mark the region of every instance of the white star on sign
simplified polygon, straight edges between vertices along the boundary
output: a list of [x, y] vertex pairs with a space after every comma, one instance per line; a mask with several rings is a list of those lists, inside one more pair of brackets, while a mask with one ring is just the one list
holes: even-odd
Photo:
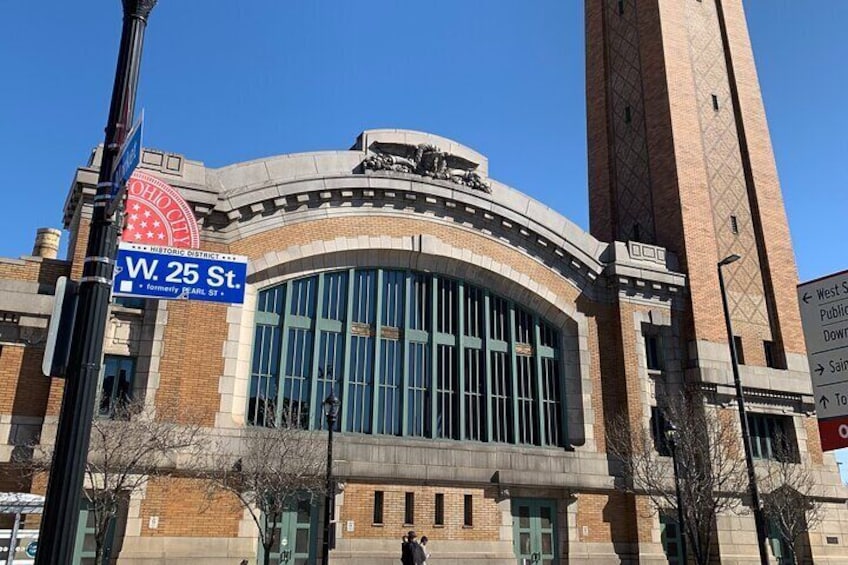
[[136, 214], [131, 214], [130, 218], [134, 221], [138, 219], [138, 215]]
[[158, 235], [158, 239], [163, 240], [165, 238], [164, 233], [160, 232]]
[[151, 217], [149, 216], [151, 215], [149, 210], [145, 210], [144, 215], [147, 218]]
[[158, 228], [160, 226], [160, 222], [158, 220], [153, 222], [153, 227]]
[[146, 228], [147, 226], [147, 222], [143, 221], [140, 224], [141, 228]]
[[147, 238], [152, 238], [154, 234], [152, 232], [148, 231], [146, 234]]
[[134, 235], [135, 239], [141, 239], [142, 235], [139, 233], [137, 233]]
[[136, 203], [136, 204], [133, 205], [133, 209], [134, 211], [138, 211], [140, 209], [140, 205]]

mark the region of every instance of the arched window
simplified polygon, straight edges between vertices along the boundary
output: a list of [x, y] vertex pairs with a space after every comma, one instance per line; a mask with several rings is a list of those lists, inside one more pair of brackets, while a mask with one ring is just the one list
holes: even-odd
[[559, 333], [537, 315], [487, 290], [455, 279], [413, 271], [373, 269], [351, 269], [304, 277], [259, 292], [247, 420], [250, 425], [271, 425], [282, 420], [313, 429], [326, 427], [320, 404], [334, 386], [341, 403], [337, 427], [344, 432], [537, 445], [564, 445], [564, 428]]

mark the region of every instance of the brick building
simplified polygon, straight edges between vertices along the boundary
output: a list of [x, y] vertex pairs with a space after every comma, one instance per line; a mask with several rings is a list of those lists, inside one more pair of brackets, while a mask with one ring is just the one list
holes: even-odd
[[[848, 562], [846, 497], [833, 456], [821, 453], [795, 293], [796, 270], [741, 0], [605, 0], [586, 3], [591, 235], [531, 197], [488, 177], [487, 157], [454, 141], [411, 130], [372, 130], [361, 133], [350, 150], [278, 156], [214, 169], [178, 154], [145, 149], [141, 170], [177, 189], [188, 202], [200, 226], [201, 249], [246, 255], [250, 260], [244, 306], [181, 301], [114, 301], [105, 342], [104, 383], [123, 378], [135, 397], [189, 407], [211, 431], [263, 424], [283, 411], [321, 429], [320, 403], [334, 381], [341, 397], [334, 470], [340, 481], [333, 563], [367, 564], [397, 562], [400, 537], [409, 528], [428, 534], [438, 563], [514, 563], [539, 557], [539, 563], [675, 563], [662, 515], [651, 512], [646, 497], [619, 492], [605, 437], [610, 423], [650, 429], [652, 412], [668, 395], [687, 386], [709, 391], [704, 410], [733, 416], [733, 382], [715, 265], [733, 252], [743, 258], [725, 271], [750, 411], [757, 420], [791, 438], [801, 463], [814, 471], [827, 516], [804, 543], [817, 564]], [[54, 436], [63, 382], [40, 376], [42, 346], [56, 277], [80, 275], [99, 161], [98, 151], [78, 169], [66, 200], [64, 226], [70, 236], [67, 259], [57, 260], [58, 232], [40, 231], [32, 256], [0, 260], [0, 436], [3, 463], [17, 447], [39, 434], [45, 443]], [[132, 496], [116, 541], [122, 564], [185, 563], [231, 564], [258, 557], [256, 529], [249, 517], [228, 504], [206, 505], [201, 481], [188, 477], [152, 481]], [[320, 554], [320, 506], [292, 511], [281, 526], [283, 563], [315, 563]], [[728, 513], [715, 520], [721, 563], [753, 563], [759, 560], [751, 513]], [[1, 474], [3, 490], [22, 489], [12, 471]]]

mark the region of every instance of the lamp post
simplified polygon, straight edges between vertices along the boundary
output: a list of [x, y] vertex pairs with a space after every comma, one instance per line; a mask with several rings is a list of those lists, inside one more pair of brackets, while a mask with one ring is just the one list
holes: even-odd
[[327, 565], [329, 562], [329, 552], [335, 544], [330, 544], [331, 538], [331, 528], [333, 528], [335, 504], [335, 485], [332, 468], [333, 460], [333, 434], [338, 412], [339, 402], [332, 387], [330, 392], [323, 404], [323, 409], [328, 429], [327, 461], [326, 472], [326, 488], [324, 522], [324, 528], [322, 547], [322, 564]]
[[739, 372], [737, 354], [722, 269], [725, 266], [738, 261], [741, 257], [735, 253], [718, 262], [717, 267], [728, 341], [731, 355], [731, 362], [744, 445], [749, 487], [756, 528], [761, 565], [769, 565], [769, 559], [766, 544], [766, 526], [760, 503], [752, 452], [749, 426], [746, 414], [744, 395]]
[[115, 160], [129, 130], [133, 117], [145, 30], [148, 18], [157, 0], [123, 0], [123, 20], [121, 38], [102, 155], [82, 275], [80, 279], [77, 316], [71, 338], [69, 359], [53, 457], [40, 529], [39, 544], [35, 562], [39, 565], [58, 565], [72, 562], [80, 504], [98, 380], [101, 367], [103, 346], [118, 238], [120, 233], [120, 221], [107, 212], [112, 198], [113, 184], [112, 173]]
[[671, 421], [667, 421], [665, 435], [671, 452], [675, 489], [678, 523], [678, 528], [680, 533], [679, 538], [682, 559], [681, 563], [686, 565], [687, 561], [686, 539], [683, 504], [680, 485], [680, 476], [679, 461], [677, 455], [677, 442], [679, 438], [679, 432], [675, 424]]

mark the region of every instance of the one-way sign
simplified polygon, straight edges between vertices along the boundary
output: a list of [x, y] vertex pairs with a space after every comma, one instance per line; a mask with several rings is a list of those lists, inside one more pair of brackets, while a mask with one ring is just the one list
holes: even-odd
[[829, 450], [848, 446], [848, 270], [798, 285], [798, 295], [812, 381], [814, 395], [817, 399], [817, 410], [823, 449]]
[[243, 303], [246, 277], [247, 258], [243, 256], [224, 254], [194, 249], [149, 246], [122, 242], [119, 246], [113, 289], [115, 295], [165, 299], [186, 299], [239, 304]]

